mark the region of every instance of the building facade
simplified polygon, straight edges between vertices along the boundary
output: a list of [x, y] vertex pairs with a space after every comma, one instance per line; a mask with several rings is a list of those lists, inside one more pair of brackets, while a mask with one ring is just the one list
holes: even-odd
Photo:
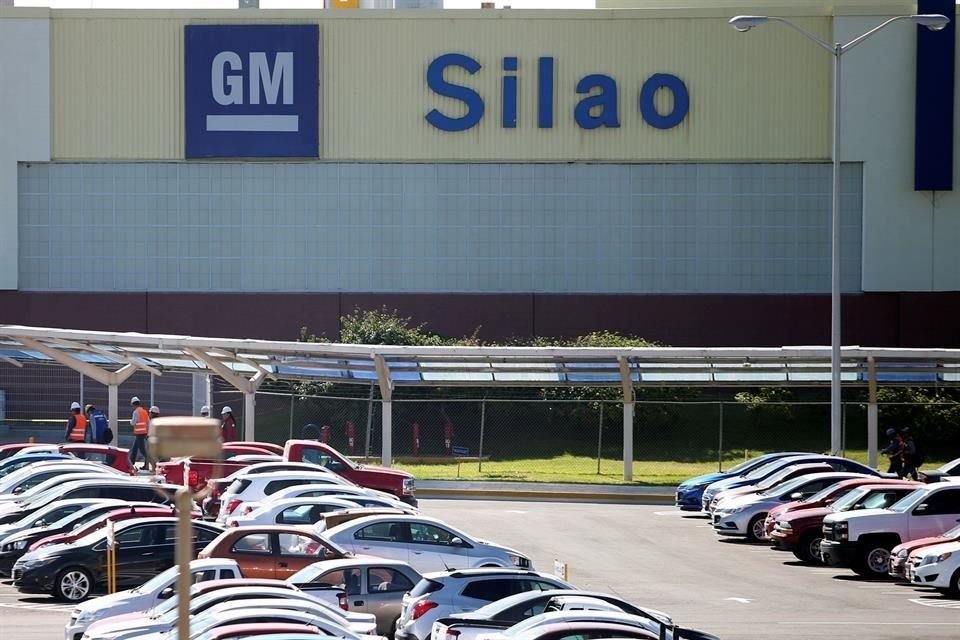
[[[762, 12], [759, 7], [703, 2], [677, 8], [576, 11], [95, 11], [0, 9], [0, 322], [96, 329], [291, 339], [303, 328], [336, 337], [339, 317], [355, 308], [388, 306], [450, 336], [478, 332], [482, 338], [579, 334], [607, 328], [679, 346], [821, 344], [829, 341], [831, 159], [831, 57], [812, 43], [774, 23], [739, 35], [726, 24], [730, 15]], [[957, 54], [954, 25], [934, 34], [906, 23], [893, 25], [844, 57], [841, 195], [841, 264], [846, 344], [960, 347], [960, 206], [954, 90]], [[852, 2], [836, 9], [798, 0], [778, 12], [826, 41], [848, 40], [890, 16], [918, 12], [915, 2]], [[955, 13], [952, 2], [927, 0], [920, 10]]]

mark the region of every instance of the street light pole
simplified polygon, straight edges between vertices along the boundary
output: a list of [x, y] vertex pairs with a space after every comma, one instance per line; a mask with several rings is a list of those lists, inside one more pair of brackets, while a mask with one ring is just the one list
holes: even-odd
[[778, 22], [798, 32], [833, 55], [832, 169], [831, 236], [831, 349], [830, 366], [831, 370], [830, 405], [831, 451], [832, 455], [840, 455], [842, 446], [842, 424], [841, 293], [840, 264], [841, 254], [840, 193], [841, 131], [841, 63], [843, 54], [893, 22], [907, 20], [934, 31], [942, 30], [949, 22], [949, 18], [940, 14], [918, 14], [893, 17], [844, 44], [837, 42], [830, 44], [812, 33], [781, 17], [744, 15], [731, 18], [728, 22], [737, 32], [745, 32], [771, 22]]

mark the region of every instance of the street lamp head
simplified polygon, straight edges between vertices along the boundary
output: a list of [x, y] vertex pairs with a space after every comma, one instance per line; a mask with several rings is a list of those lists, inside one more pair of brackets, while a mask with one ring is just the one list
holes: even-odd
[[727, 23], [734, 29], [739, 32], [746, 32], [755, 27], [763, 25], [771, 20], [768, 16], [742, 15], [731, 18]]
[[910, 16], [911, 21], [918, 25], [923, 26], [932, 31], [939, 31], [944, 29], [951, 20], [943, 14], [919, 14]]

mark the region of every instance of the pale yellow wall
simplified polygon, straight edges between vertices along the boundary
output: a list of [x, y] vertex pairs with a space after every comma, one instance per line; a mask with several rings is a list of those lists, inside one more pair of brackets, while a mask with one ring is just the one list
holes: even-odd
[[[317, 22], [321, 25], [322, 75], [321, 157], [330, 160], [699, 160], [822, 159], [828, 157], [829, 57], [802, 39], [772, 28], [739, 35], [726, 26], [726, 10], [658, 11], [497, 12], [368, 12], [332, 15], [321, 12], [52, 12], [53, 157], [60, 159], [174, 159], [183, 158], [183, 25], [189, 22]], [[487, 110], [482, 124], [464, 133], [441, 132], [428, 125], [423, 117], [431, 108], [454, 109], [459, 103], [431, 94], [424, 77], [429, 60], [447, 51], [470, 54], [485, 66], [478, 74], [463, 80], [485, 97]], [[660, 131], [643, 123], [636, 104], [643, 79], [656, 72], [671, 72], [685, 81], [692, 99], [688, 119], [676, 129]], [[575, 82], [587, 73], [605, 73], [618, 80], [621, 129], [583, 131], [574, 122]], [[557, 100], [553, 130], [538, 130], [535, 119], [536, 58], [541, 55], [555, 56]], [[500, 62], [506, 54], [520, 56], [520, 121], [516, 130], [500, 129]], [[827, 38], [831, 20], [812, 9], [797, 22]]]

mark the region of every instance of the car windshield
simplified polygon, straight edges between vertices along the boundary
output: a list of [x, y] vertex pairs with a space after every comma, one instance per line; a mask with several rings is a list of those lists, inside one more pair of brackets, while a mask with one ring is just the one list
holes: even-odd
[[870, 490], [860, 488], [862, 489], [855, 489], [847, 493], [841, 498], [837, 499], [833, 504], [831, 508], [835, 511], [848, 511]]
[[542, 625], [546, 618], [546, 614], [538, 614], [516, 624], [503, 632], [502, 636], [511, 637], [521, 634], [528, 629]]
[[774, 461], [764, 464], [745, 475], [744, 478], [753, 480], [762, 478], [779, 468], [783, 464], [782, 460], [774, 460]]
[[852, 490], [849, 488], [838, 490], [837, 487], [837, 483], [835, 483], [826, 487], [809, 497], [803, 500], [803, 502], [811, 503], [822, 502], [829, 498], [833, 497], [835, 501], [848, 494]]
[[757, 484], [758, 489], [765, 490], [775, 486], [785, 480], [794, 470], [791, 468], [785, 468], [774, 474]]
[[942, 534], [942, 537], [947, 538], [956, 538], [960, 537], [960, 525], [958, 525]]
[[145, 583], [131, 590], [134, 593], [150, 593], [162, 589], [168, 583], [172, 582], [177, 573], [178, 567], [174, 566], [167, 569], [154, 577]]
[[781, 497], [787, 495], [789, 495], [807, 483], [810, 479], [803, 477], [799, 477], [760, 493], [774, 497]]
[[897, 502], [889, 507], [890, 510], [899, 513], [903, 513], [909, 510], [918, 504], [928, 495], [928, 491], [923, 488], [919, 488], [905, 496]]
[[497, 600], [474, 611], [470, 616], [485, 619], [491, 619], [514, 606], [521, 604], [530, 600], [545, 596], [546, 592], [536, 591], [529, 591], [516, 594]]
[[760, 456], [762, 457], [747, 460], [736, 465], [723, 473], [738, 475], [749, 469], [754, 467], [759, 464], [760, 465], [767, 464], [763, 461], [768, 456]]
[[959, 458], [946, 463], [940, 467], [935, 470], [939, 472], [950, 475], [954, 475], [952, 472], [956, 471], [960, 472], [960, 458]]

